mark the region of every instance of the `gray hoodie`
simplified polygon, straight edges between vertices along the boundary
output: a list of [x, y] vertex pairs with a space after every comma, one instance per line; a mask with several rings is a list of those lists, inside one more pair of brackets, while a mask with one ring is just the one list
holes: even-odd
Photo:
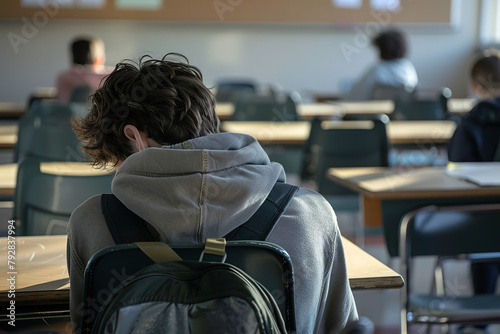
[[[161, 234], [161, 241], [168, 243], [202, 243], [208, 237], [221, 237], [248, 220], [264, 201], [276, 181], [285, 181], [285, 174], [281, 165], [271, 162], [259, 143], [253, 138], [244, 134], [222, 133], [193, 139], [176, 145], [145, 149], [128, 157], [117, 172], [112, 185], [112, 191], [126, 206], [153, 226]], [[283, 247], [291, 257], [295, 275], [295, 306], [297, 333], [338, 333], [350, 322], [356, 320], [358, 316], [348, 281], [342, 244], [334, 212], [326, 200], [315, 192], [300, 188], [267, 240]], [[101, 248], [114, 244], [106, 226], [100, 207], [100, 195], [88, 200], [73, 212], [68, 228], [68, 256], [71, 285], [71, 314], [74, 326], [79, 326], [84, 267], [92, 255]]]

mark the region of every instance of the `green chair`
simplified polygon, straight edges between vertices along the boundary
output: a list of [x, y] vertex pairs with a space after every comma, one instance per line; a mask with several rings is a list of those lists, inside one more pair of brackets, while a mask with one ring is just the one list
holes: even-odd
[[[279, 246], [268, 242], [260, 241], [231, 241], [226, 244], [226, 262], [240, 268], [263, 285], [274, 296], [283, 316], [288, 332], [295, 332], [294, 298], [293, 288], [294, 284], [292, 263], [286, 251]], [[121, 244], [102, 249], [89, 260], [84, 275], [84, 299], [82, 325], [82, 332], [92, 328], [94, 319], [100, 308], [106, 301], [101, 296], [109, 296], [110, 287], [114, 288], [133, 274], [143, 268], [154, 263], [136, 244]], [[170, 245], [183, 260], [199, 261], [205, 244], [185, 244], [183, 245]], [[208, 259], [206, 255], [203, 260], [220, 262], [221, 258], [213, 256]]]
[[403, 86], [394, 86], [377, 83], [374, 87], [372, 93], [371, 100], [393, 100], [393, 101], [398, 99], [403, 100], [401, 99], [407, 100], [413, 98], [414, 89]]
[[216, 85], [216, 93], [215, 95], [217, 102], [235, 102], [240, 95], [253, 94], [257, 93], [257, 84], [250, 80], [221, 80]]
[[83, 106], [79, 104], [75, 104], [63, 105], [56, 102], [50, 102], [46, 101], [36, 105], [25, 115], [19, 120], [18, 139], [14, 151], [14, 161], [19, 161], [28, 155], [46, 160], [73, 161], [84, 161], [84, 156], [81, 150], [81, 144], [72, 129], [70, 121], [71, 117], [83, 116], [86, 112]]
[[394, 111], [390, 116], [391, 120], [443, 120], [448, 118], [447, 102], [451, 95], [449, 88], [441, 88], [436, 90], [426, 89], [419, 89], [410, 95], [398, 95], [394, 101], [395, 103]]
[[389, 145], [384, 121], [375, 119], [373, 120], [339, 121], [321, 122], [321, 130], [313, 126], [313, 131], [320, 131], [319, 135], [310, 134], [317, 137], [319, 148], [318, 162], [316, 176], [316, 182], [318, 186], [318, 191], [325, 196], [334, 195], [358, 195], [354, 192], [331, 181], [327, 177], [327, 169], [335, 167], [388, 167], [388, 159]]
[[73, 103], [87, 103], [87, 101], [89, 97], [92, 92], [91, 88], [87, 86], [81, 86], [74, 89], [70, 97], [70, 102]]
[[451, 324], [477, 324], [500, 323], [500, 295], [485, 295], [463, 296], [457, 294], [445, 295], [443, 289], [437, 294], [418, 294], [412, 291], [414, 280], [412, 260], [421, 256], [454, 257], [466, 255], [479, 258], [478, 254], [486, 255], [485, 262], [492, 259], [487, 256], [495, 252], [500, 252], [500, 244], [498, 240], [500, 233], [500, 204], [473, 204], [456, 206], [428, 206], [409, 212], [402, 218], [400, 226], [400, 242], [399, 249], [401, 265], [400, 269], [405, 279], [406, 283], [401, 295], [401, 330], [403, 334], [407, 333], [410, 324], [419, 323], [444, 325]]
[[292, 95], [274, 96], [263, 96], [252, 94], [254, 95], [242, 95], [236, 100], [233, 114], [230, 120], [237, 121], [273, 121], [277, 122], [286, 121], [295, 121], [300, 119], [297, 113], [296, 105], [296, 101]]
[[14, 218], [19, 229], [19, 235], [35, 235], [66, 234], [66, 226], [72, 212], [87, 199], [94, 195], [111, 192], [111, 183], [114, 173], [104, 173], [90, 176], [72, 175], [65, 173], [51, 174], [40, 171], [41, 160], [27, 156], [20, 163], [18, 167], [17, 182], [14, 197]]

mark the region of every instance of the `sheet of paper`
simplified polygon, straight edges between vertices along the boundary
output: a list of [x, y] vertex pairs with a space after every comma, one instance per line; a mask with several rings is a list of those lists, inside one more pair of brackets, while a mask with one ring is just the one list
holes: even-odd
[[332, 0], [332, 2], [335, 7], [342, 8], [347, 8], [354, 9], [361, 8], [362, 4], [362, 0]]
[[394, 11], [399, 9], [401, 5], [400, 0], [370, 0], [370, 5], [372, 9], [379, 11]]
[[117, 8], [122, 9], [133, 9], [154, 10], [162, 7], [162, 0], [115, 0], [115, 4]]
[[449, 163], [446, 170], [446, 173], [451, 176], [464, 179], [482, 186], [500, 186], [500, 162], [471, 162], [469, 163]]

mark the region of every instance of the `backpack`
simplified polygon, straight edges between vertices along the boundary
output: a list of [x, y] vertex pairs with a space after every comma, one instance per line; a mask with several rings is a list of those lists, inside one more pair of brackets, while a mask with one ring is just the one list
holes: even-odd
[[[146, 255], [156, 263], [149, 265], [127, 278], [118, 288], [113, 290], [100, 309], [94, 323], [92, 332], [97, 333], [226, 333], [284, 333], [295, 330], [293, 310], [287, 310], [288, 319], [286, 324], [279, 308], [271, 293], [262, 285], [239, 268], [228, 263], [224, 263], [226, 242], [224, 238], [207, 240], [199, 261], [183, 261], [166, 243], [152, 242], [155, 232], [143, 227], [145, 222], [127, 209], [112, 195], [105, 195], [101, 201], [102, 207], [109, 229], [116, 243], [127, 243], [140, 240], [137, 244]], [[247, 222], [225, 236], [230, 240], [265, 240], [299, 187], [277, 182], [273, 189], [259, 209]], [[208, 256], [213, 262], [201, 261]]]

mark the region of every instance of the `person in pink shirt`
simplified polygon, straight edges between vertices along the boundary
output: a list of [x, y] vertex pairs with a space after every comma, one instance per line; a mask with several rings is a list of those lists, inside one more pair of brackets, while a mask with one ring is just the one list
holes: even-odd
[[74, 90], [79, 88], [88, 89], [89, 93], [99, 88], [101, 84], [101, 80], [107, 76], [104, 65], [105, 61], [105, 56], [104, 43], [99, 39], [84, 37], [77, 37], [71, 44], [72, 63], [71, 68], [59, 74], [57, 78], [56, 85], [58, 93], [57, 98], [60, 102], [65, 103], [71, 102]]

